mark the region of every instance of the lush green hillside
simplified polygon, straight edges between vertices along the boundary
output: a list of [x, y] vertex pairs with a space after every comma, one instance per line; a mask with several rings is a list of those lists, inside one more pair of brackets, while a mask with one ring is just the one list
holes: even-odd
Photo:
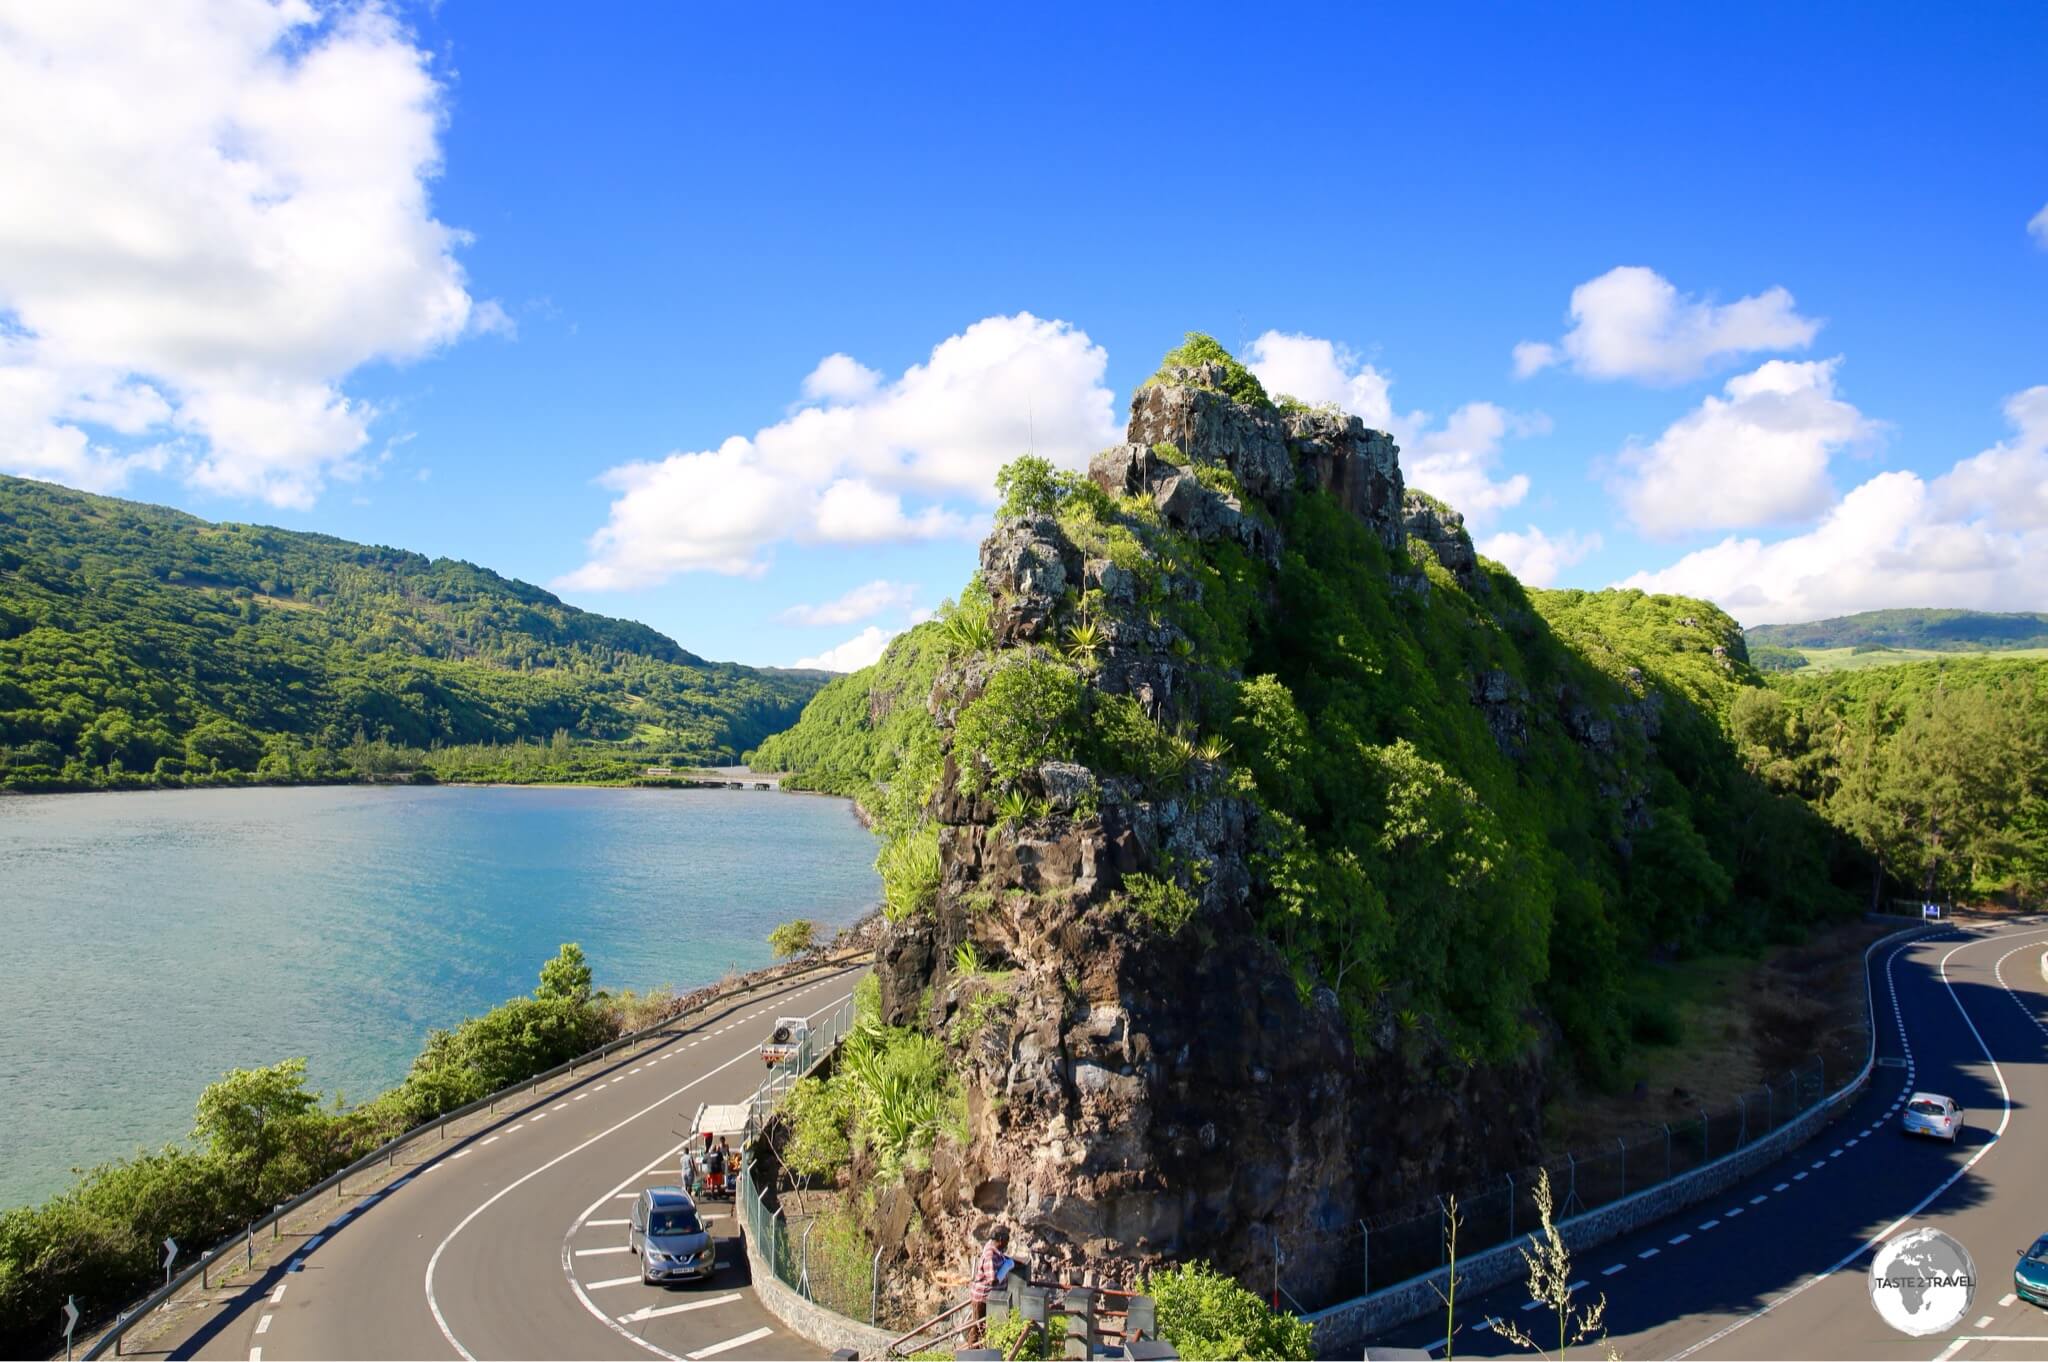
[[570, 608], [543, 589], [461, 562], [254, 525], [208, 522], [174, 510], [90, 495], [38, 482], [0, 476], [0, 789], [74, 788], [261, 774], [267, 778], [329, 778], [391, 764], [394, 750], [568, 739], [626, 745], [629, 751], [683, 763], [729, 760], [788, 723], [825, 677], [704, 662], [648, 627]]
[[2048, 613], [1992, 613], [1952, 609], [1889, 609], [1805, 623], [1755, 626], [1745, 631], [1750, 646], [1765, 645], [1799, 651], [1845, 649], [1860, 651], [1879, 648], [1916, 652], [1974, 652], [2048, 648]]
[[[1798, 795], [1858, 840], [1900, 887], [1935, 895], [2002, 892], [2033, 898], [2048, 890], [2048, 661], [2027, 657], [1953, 657], [1863, 670], [1775, 675], [1767, 689], [1741, 692], [1730, 705], [1730, 728], [1750, 767], [1776, 789]], [[1884, 896], [1881, 877], [1869, 881], [1873, 900]]]
[[[1447, 567], [1471, 542], [1456, 528], [1446, 560], [1411, 536], [1404, 551], [1325, 491], [1260, 503], [1217, 463], [1187, 462], [1206, 488], [1238, 497], [1285, 548], [1268, 561], [1229, 536], [1191, 534], [1164, 518], [1149, 496], [1118, 496], [1027, 459], [1004, 473], [1006, 502], [982, 562], [1010, 535], [1061, 544], [1135, 604], [1106, 605], [1108, 588], [1066, 591], [1047, 642], [1004, 648], [988, 621], [1016, 592], [978, 578], [940, 619], [898, 640], [876, 667], [833, 683], [755, 761], [890, 809], [881, 861], [893, 913], [925, 911], [939, 883], [938, 807], [990, 799], [1003, 825], [1060, 828], [1039, 785], [1046, 763], [1078, 763], [1154, 809], [1202, 809], [1226, 789], [1258, 810], [1243, 851], [1257, 924], [1285, 953], [1304, 992], [1327, 985], [1361, 1028], [1392, 998], [1453, 1036], [1468, 1055], [1502, 1058], [1529, 1043], [1532, 1006], [1559, 1021], [1586, 1072], [1612, 1074], [1635, 1025], [1628, 978], [1641, 959], [1759, 941], [1854, 904], [1829, 876], [1837, 840], [1798, 800], [1770, 792], [1742, 766], [1719, 718], [1735, 694], [1760, 687], [1735, 622], [1706, 602], [1628, 592], [1527, 592], [1500, 566]], [[1125, 881], [1130, 916], [1171, 934], [1237, 850], [1208, 864], [1177, 854]], [[1167, 639], [1162, 666], [1186, 671], [1176, 713], [1153, 715], [1099, 679], [1132, 637]], [[937, 674], [947, 721], [942, 727], [923, 703]], [[1154, 459], [1179, 465], [1179, 450], [1155, 445]]]

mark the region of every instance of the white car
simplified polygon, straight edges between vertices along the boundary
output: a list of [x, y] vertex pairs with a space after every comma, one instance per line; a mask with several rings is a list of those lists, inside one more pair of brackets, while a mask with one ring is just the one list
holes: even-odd
[[1905, 1135], [1922, 1135], [1954, 1143], [1963, 1127], [1964, 1111], [1951, 1098], [1935, 1094], [1920, 1092], [1912, 1094], [1903, 1111], [1902, 1130]]

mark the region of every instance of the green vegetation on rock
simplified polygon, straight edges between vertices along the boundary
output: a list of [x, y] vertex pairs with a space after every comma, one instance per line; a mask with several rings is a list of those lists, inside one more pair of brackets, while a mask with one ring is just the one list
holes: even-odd
[[1274, 1311], [1258, 1295], [1204, 1263], [1194, 1261], [1151, 1276], [1146, 1286], [1156, 1300], [1159, 1332], [1183, 1359], [1225, 1362], [1230, 1359], [1261, 1359], [1278, 1362], [1316, 1357], [1312, 1326], [1292, 1314]]
[[443, 779], [628, 779], [643, 766], [726, 762], [788, 723], [824, 677], [704, 662], [647, 627], [574, 609], [542, 589], [460, 562], [261, 526], [208, 522], [174, 510], [80, 493], [30, 480], [0, 476], [0, 790], [80, 789], [376, 777], [405, 773]]
[[1158, 370], [1147, 383], [1175, 382], [1170, 370], [1209, 364], [1220, 365], [1225, 374], [1218, 388], [1235, 401], [1251, 406], [1271, 406], [1271, 401], [1259, 379], [1230, 352], [1212, 337], [1202, 332], [1188, 332], [1182, 345], [1167, 352]]

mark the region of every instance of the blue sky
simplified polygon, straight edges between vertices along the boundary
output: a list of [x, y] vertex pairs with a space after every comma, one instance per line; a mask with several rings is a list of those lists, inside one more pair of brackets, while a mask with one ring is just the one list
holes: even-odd
[[1593, 588], [1622, 581], [1713, 596], [1749, 623], [1900, 604], [2048, 610], [2048, 9], [1915, 7], [1274, 8], [896, 10], [481, 5], [312, 7], [166, 2], [148, 34], [115, 7], [0, 5], [0, 122], [0, 180], [23, 190], [0, 201], [0, 468], [192, 509], [467, 558], [661, 629], [708, 657], [857, 663], [971, 572], [992, 468], [1027, 444], [1072, 465], [1115, 438], [1130, 391], [1186, 329], [1204, 329], [1255, 360], [1272, 385], [1344, 404], [1401, 438], [1409, 479], [1464, 508], [1481, 545], [1536, 582]]

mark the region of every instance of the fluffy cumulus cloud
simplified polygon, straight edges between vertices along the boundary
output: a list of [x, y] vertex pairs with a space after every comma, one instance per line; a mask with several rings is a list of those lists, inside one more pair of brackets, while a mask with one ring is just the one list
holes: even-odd
[[878, 626], [871, 625], [852, 638], [813, 656], [800, 659], [792, 665], [797, 668], [812, 668], [838, 672], [848, 672], [858, 670], [877, 661], [897, 631], [887, 631]]
[[133, 7], [106, 0], [7, 6], [0, 24], [0, 312], [0, 468], [99, 489], [118, 487], [136, 467], [173, 469], [200, 487], [286, 506], [307, 506], [329, 478], [361, 476], [372, 410], [340, 389], [349, 372], [370, 360], [418, 357], [472, 329], [508, 329], [502, 309], [473, 302], [454, 254], [463, 236], [432, 217], [426, 186], [438, 169], [442, 98], [425, 54], [386, 10], [371, 0], [316, 8], [303, 0], [159, 0], [139, 23]]
[[614, 467], [600, 481], [618, 493], [606, 523], [590, 538], [588, 560], [556, 584], [567, 590], [608, 590], [652, 585], [682, 571], [759, 574], [777, 542], [856, 544], [970, 536], [984, 525], [998, 468], [1030, 449], [1064, 467], [1084, 468], [1088, 456], [1119, 438], [1112, 393], [1102, 383], [1108, 356], [1083, 333], [1065, 323], [1021, 314], [983, 319], [934, 347], [929, 357], [892, 380], [840, 353], [827, 357], [799, 384], [804, 401], [781, 422], [717, 446]]
[[1501, 448], [1506, 437], [1548, 431], [1548, 417], [1512, 412], [1488, 402], [1472, 402], [1458, 408], [1437, 426], [1425, 411], [1398, 412], [1392, 403], [1390, 377], [1345, 347], [1326, 339], [1268, 331], [1246, 347], [1244, 360], [1271, 393], [1288, 395], [1313, 404], [1334, 403], [1376, 429], [1388, 431], [1401, 447], [1405, 481], [1450, 503], [1476, 525], [1488, 524], [1499, 512], [1522, 502], [1530, 487], [1523, 474], [1497, 475]]
[[1822, 323], [1798, 314], [1793, 296], [1780, 286], [1723, 305], [1685, 295], [1651, 268], [1623, 265], [1576, 287], [1570, 297], [1568, 330], [1557, 343], [1523, 341], [1513, 349], [1514, 370], [1520, 378], [1563, 362], [1585, 377], [1671, 383], [1694, 379], [1722, 362], [1756, 352], [1802, 349], [1811, 343]]
[[1530, 586], [1547, 587], [1555, 584], [1563, 570], [1602, 548], [1602, 537], [1597, 533], [1579, 534], [1571, 531], [1553, 537], [1533, 525], [1521, 532], [1500, 532], [1478, 542], [1476, 546], [1479, 552], [1502, 563], [1522, 581]]
[[1811, 518], [1834, 501], [1829, 464], [1836, 452], [1873, 438], [1877, 427], [1835, 391], [1839, 358], [1825, 361], [1771, 361], [1726, 383], [1723, 395], [1708, 395], [1699, 406], [1672, 424], [1653, 444], [1624, 449], [1611, 485], [1637, 526], [1650, 535], [1672, 535], [1694, 530], [1754, 527]]
[[821, 604], [801, 604], [784, 611], [780, 617], [785, 624], [804, 626], [836, 626], [867, 620], [891, 610], [907, 608], [917, 591], [914, 585], [878, 579], [854, 588], [835, 600]]
[[2048, 571], [2048, 385], [2017, 393], [2004, 406], [2014, 434], [1930, 481], [1906, 470], [1880, 473], [1856, 487], [1806, 532], [1771, 543], [1733, 536], [1658, 571], [1637, 573], [1619, 585], [1708, 597], [1748, 624], [1798, 621], [1887, 607], [1954, 607], [1999, 610], [2039, 609]]

